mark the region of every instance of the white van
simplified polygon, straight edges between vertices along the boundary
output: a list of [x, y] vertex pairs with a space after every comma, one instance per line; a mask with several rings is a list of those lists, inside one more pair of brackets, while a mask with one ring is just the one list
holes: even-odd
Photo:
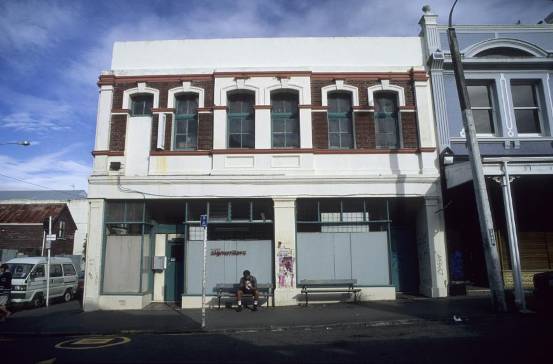
[[[12, 289], [10, 297], [11, 302], [16, 304], [29, 303], [37, 307], [41, 306], [45, 303], [46, 295], [46, 274], [47, 258], [43, 257], [21, 257], [9, 260], [7, 263], [12, 274]], [[71, 259], [64, 257], [51, 257], [50, 262], [50, 298], [57, 298], [62, 297], [65, 302], [69, 302], [76, 293], [78, 280], [76, 271]]]

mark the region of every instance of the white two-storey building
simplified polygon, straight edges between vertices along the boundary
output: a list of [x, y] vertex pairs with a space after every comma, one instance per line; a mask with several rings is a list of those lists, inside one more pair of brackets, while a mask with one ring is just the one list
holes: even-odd
[[[209, 215], [207, 273], [208, 294], [217, 283], [235, 283], [247, 268], [262, 282], [274, 285], [276, 305], [291, 305], [303, 301], [297, 283], [303, 279], [357, 279], [361, 300], [394, 299], [397, 292], [414, 292], [434, 297], [445, 296], [448, 278], [439, 175], [430, 87], [423, 63], [421, 41], [419, 37], [355, 38], [295, 38], [187, 40], [115, 43], [111, 70], [101, 74], [93, 173], [89, 180], [90, 217], [84, 304], [86, 310], [142, 308], [151, 302], [181, 302], [183, 308], [201, 305], [202, 237], [200, 214]], [[153, 256], [167, 257], [166, 269], [152, 270]]]

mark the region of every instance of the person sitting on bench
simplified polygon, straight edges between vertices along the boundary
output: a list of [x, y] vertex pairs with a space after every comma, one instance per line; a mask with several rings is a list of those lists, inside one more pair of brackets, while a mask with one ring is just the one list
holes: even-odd
[[240, 280], [239, 288], [236, 293], [237, 299], [237, 312], [240, 312], [242, 309], [242, 304], [241, 299], [243, 294], [252, 295], [254, 300], [253, 305], [252, 311], [257, 311], [258, 301], [259, 295], [257, 289], [257, 281], [255, 277], [251, 274], [249, 270], [245, 270], [243, 273], [243, 277]]

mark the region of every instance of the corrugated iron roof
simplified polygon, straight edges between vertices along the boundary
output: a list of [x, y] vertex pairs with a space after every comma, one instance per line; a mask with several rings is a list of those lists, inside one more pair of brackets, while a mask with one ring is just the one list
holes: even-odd
[[42, 223], [44, 219], [52, 216], [55, 220], [67, 205], [64, 204], [0, 204], [0, 223]]
[[46, 190], [48, 191], [40, 190], [21, 190], [17, 191], [0, 191], [0, 200], [33, 200], [37, 201], [44, 200], [67, 200], [86, 199], [87, 197], [86, 191], [82, 190]]

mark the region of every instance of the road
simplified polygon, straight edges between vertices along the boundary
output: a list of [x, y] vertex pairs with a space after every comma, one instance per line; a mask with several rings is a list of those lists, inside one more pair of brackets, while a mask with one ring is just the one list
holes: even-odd
[[[150, 363], [181, 362], [305, 362], [364, 362], [387, 363], [437, 362], [458, 363], [500, 362], [541, 363], [549, 362], [550, 356], [549, 350], [551, 321], [532, 315], [516, 318], [500, 319], [494, 318], [476, 322], [466, 321], [462, 323], [428, 321], [412, 325], [369, 327], [358, 325], [325, 328], [226, 332], [212, 333], [156, 335], [147, 334], [125, 335], [123, 340], [110, 337], [91, 337], [21, 336], [0, 336], [0, 346], [3, 362], [18, 363]], [[56, 348], [61, 342], [73, 340], [76, 344], [66, 343], [80, 349]], [[109, 345], [113, 346], [82, 349], [88, 345]]]

